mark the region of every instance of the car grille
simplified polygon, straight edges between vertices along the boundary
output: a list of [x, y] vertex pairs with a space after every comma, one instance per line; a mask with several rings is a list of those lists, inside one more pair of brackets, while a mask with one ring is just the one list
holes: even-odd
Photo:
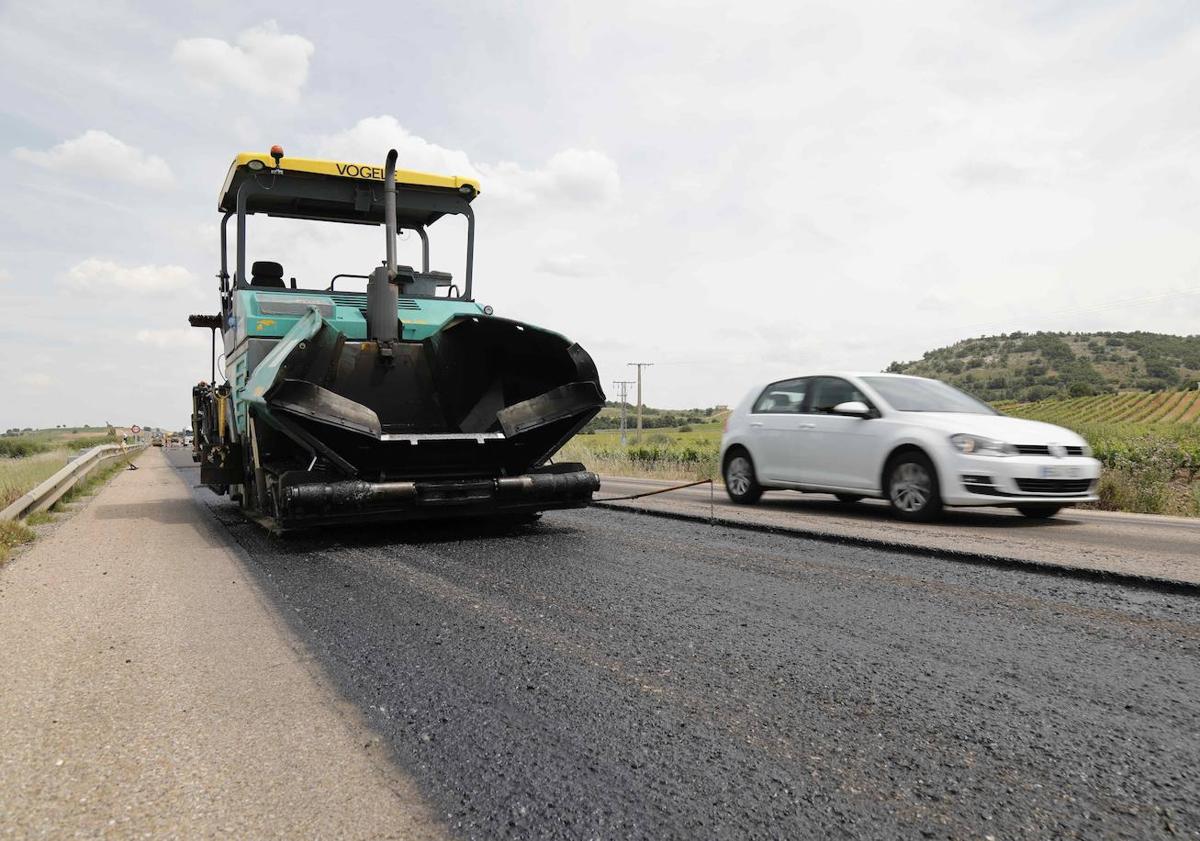
[[[1050, 455], [1050, 450], [1048, 445], [1018, 445], [1014, 445], [1020, 455]], [[1082, 456], [1084, 451], [1082, 446], [1065, 446], [1066, 456]]]
[[1090, 488], [1093, 480], [1089, 479], [1016, 479], [1015, 481], [1018, 487], [1022, 492], [1030, 494], [1086, 494]]

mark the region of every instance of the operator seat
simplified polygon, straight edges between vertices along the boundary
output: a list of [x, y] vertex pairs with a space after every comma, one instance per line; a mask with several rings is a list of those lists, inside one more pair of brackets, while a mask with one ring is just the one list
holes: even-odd
[[283, 269], [280, 263], [270, 261], [255, 261], [252, 265], [250, 286], [260, 288], [286, 288], [283, 278]]

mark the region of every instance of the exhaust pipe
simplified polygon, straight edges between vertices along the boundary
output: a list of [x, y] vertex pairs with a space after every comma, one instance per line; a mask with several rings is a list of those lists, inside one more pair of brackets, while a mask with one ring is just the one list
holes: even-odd
[[394, 281], [397, 272], [396, 253], [397, 224], [396, 215], [396, 194], [395, 171], [398, 154], [396, 149], [390, 149], [387, 155], [385, 164], [384, 189], [385, 224], [386, 238], [386, 262], [389, 280]]
[[367, 290], [367, 312], [368, 336], [379, 343], [390, 343], [399, 339], [398, 307], [398, 290], [394, 282], [397, 275], [396, 252], [396, 242], [397, 232], [395, 171], [398, 152], [393, 149], [388, 152], [385, 165], [384, 192], [386, 250], [386, 263], [374, 269], [368, 281]]

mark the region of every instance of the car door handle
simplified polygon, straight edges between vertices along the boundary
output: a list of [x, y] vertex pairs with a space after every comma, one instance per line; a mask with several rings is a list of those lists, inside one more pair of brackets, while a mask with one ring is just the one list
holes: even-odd
[[799, 429], [806, 430], [811, 429], [815, 429], [816, 425], [813, 423], [803, 423], [798, 426]]
[[752, 422], [751, 421], [750, 426], [755, 427], [762, 427], [764, 423], [760, 422]]

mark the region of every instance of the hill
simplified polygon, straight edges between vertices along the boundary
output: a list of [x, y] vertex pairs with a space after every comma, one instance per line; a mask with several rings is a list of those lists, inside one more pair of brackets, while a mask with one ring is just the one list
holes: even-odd
[[1060, 333], [1030, 333], [1017, 333], [967, 339], [948, 347], [927, 351], [920, 360], [891, 363], [887, 371], [939, 378], [989, 401], [1033, 402], [1053, 398], [1077, 397], [1133, 390], [1157, 392], [1193, 388], [1200, 379], [1200, 335], [1180, 336], [1142, 332]]

